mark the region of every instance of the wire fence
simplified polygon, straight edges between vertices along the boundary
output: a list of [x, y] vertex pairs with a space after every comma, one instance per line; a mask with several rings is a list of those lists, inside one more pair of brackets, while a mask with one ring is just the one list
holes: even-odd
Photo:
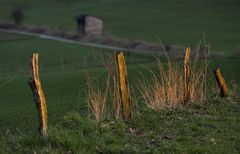
[[20, 74], [27, 71], [28, 65], [25, 65], [23, 69], [18, 69], [20, 70], [16, 72], [16, 73], [6, 80], [4, 82], [0, 83], [0, 88], [4, 87], [5, 86], [13, 81], [18, 77], [19, 77]]
[[[25, 65], [23, 69], [21, 69], [14, 74], [9, 77], [8, 79], [1, 83], [0, 84], [0, 88], [2, 88], [8, 84], [9, 84], [14, 81], [17, 77], [19, 77], [20, 74], [24, 72], [27, 72], [29, 67], [30, 67], [29, 65]], [[91, 79], [90, 83], [91, 83], [97, 80], [101, 77], [103, 76], [103, 75], [107, 70], [108, 69], [104, 69], [104, 70], [100, 72], [96, 75], [95, 76], [95, 77]], [[81, 88], [87, 86], [87, 83], [85, 83], [80, 85], [76, 87], [73, 88]], [[113, 61], [106, 66], [104, 67], [108, 68], [112, 66], [110, 65], [112, 65], [114, 61]]]

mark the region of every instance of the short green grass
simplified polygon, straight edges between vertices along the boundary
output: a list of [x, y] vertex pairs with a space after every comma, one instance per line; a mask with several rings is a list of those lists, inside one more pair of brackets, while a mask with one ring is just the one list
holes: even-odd
[[2, 0], [0, 3], [0, 19], [9, 20], [11, 12], [15, 7], [23, 8], [25, 15], [25, 23], [41, 25], [46, 25], [61, 27], [67, 30], [75, 31], [76, 27], [75, 18], [78, 14], [85, 13], [92, 15], [98, 16], [105, 21], [105, 30], [107, 34], [123, 38], [138, 39], [158, 42], [158, 36], [165, 44], [174, 44], [188, 46], [194, 44], [205, 33], [212, 45], [212, 49], [219, 51], [231, 52], [240, 46], [239, 42], [240, 38], [239, 34], [240, 32], [240, 21], [238, 20], [240, 13], [239, 7], [240, 3], [238, 0], [202, 0], [198, 1], [188, 0], [181, 0], [183, 1], [173, 0], [169, 1], [165, 0], [152, 0], [148, 2], [141, 0], [123, 0], [119, 1], [105, 0], [83, 0], [79, 1], [75, 0], [68, 1], [68, 0], [49, 1], [45, 0], [38, 1], [26, 0], [22, 1], [14, 0]]
[[240, 110], [239, 102], [235, 104], [224, 101], [210, 101], [206, 104], [196, 104], [180, 109], [176, 109], [169, 111], [155, 112], [145, 109], [134, 113], [132, 121], [128, 123], [107, 121], [102, 122], [100, 125], [96, 125], [91, 119], [82, 116], [78, 113], [68, 113], [57, 123], [49, 129], [49, 134], [48, 139], [39, 138], [37, 135], [25, 135], [24, 133], [12, 138], [9, 134], [5, 139], [7, 146], [2, 149], [9, 152], [32, 153], [30, 152], [45, 153], [130, 153], [240, 153], [240, 137], [238, 131], [240, 127], [238, 123], [240, 122], [239, 116]]

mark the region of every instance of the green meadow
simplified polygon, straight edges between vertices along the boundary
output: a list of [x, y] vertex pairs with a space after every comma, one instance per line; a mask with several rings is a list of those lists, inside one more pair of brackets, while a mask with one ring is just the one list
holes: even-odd
[[25, 13], [25, 23], [29, 24], [42, 25], [55, 26], [60, 27], [68, 31], [75, 31], [76, 29], [75, 17], [82, 13], [98, 16], [104, 20], [105, 33], [108, 35], [124, 38], [146, 40], [148, 41], [159, 42], [159, 39], [168, 44], [174, 44], [187, 46], [197, 43], [204, 33], [211, 43], [213, 50], [230, 52], [239, 47], [240, 34], [240, 22], [238, 18], [240, 14], [239, 10], [240, 2], [237, 0], [226, 1], [228, 0], [199, 0], [201, 1], [185, 0], [181, 1], [175, 0], [168, 1], [164, 0], [152, 0], [149, 2], [142, 0], [123, 0], [119, 1], [105, 0], [83, 0], [79, 1], [75, 0], [56, 0], [50, 1], [44, 0], [38, 1], [26, 0], [22, 1], [12, 0], [2, 0], [0, 8], [0, 18], [3, 19], [8, 20], [11, 12], [13, 8], [18, 7], [23, 9]]
[[[87, 74], [94, 73], [100, 77], [95, 80], [100, 80], [106, 75], [106, 71], [103, 67], [104, 59], [109, 59], [108, 66], [114, 55], [114, 51], [100, 49], [70, 44], [61, 43], [54, 41], [38, 39], [39, 38], [32, 38], [29, 40], [23, 40], [27, 36], [23, 36], [20, 40], [9, 41], [7, 42], [2, 42], [0, 47], [2, 52], [1, 61], [1, 77], [0, 81], [1, 85], [1, 113], [5, 118], [1, 119], [3, 123], [1, 126], [1, 132], [5, 132], [9, 128], [15, 129], [18, 124], [19, 128], [33, 128], [35, 119], [36, 118], [34, 113], [36, 112], [30, 88], [27, 82], [29, 78], [29, 71], [30, 65], [29, 61], [32, 53], [37, 52], [39, 53], [41, 79], [43, 80], [43, 85], [49, 105], [48, 105], [50, 116], [50, 120], [54, 121], [66, 113], [67, 111], [78, 110], [85, 111], [82, 113], [86, 114], [87, 109], [84, 103], [86, 87]], [[146, 63], [153, 59], [151, 55], [131, 54], [127, 61], [135, 72], [129, 72], [130, 77], [131, 76], [137, 75], [137, 70], [141, 62]], [[20, 35], [8, 35], [9, 38], [13, 37], [20, 38]], [[6, 39], [6, 34], [0, 34], [5, 36]], [[23, 120], [18, 120], [19, 118]]]
[[[28, 153], [35, 151], [38, 153], [61, 153], [68, 150], [76, 153], [89, 152], [166, 152], [172, 153], [199, 152], [237, 152], [239, 149], [238, 131], [239, 127], [239, 102], [232, 102], [226, 99], [220, 100], [210, 100], [204, 104], [191, 105], [185, 108], [173, 110], [164, 110], [160, 112], [154, 112], [147, 108], [141, 99], [138, 103], [143, 107], [133, 112], [133, 120], [126, 124], [122, 121], [114, 123], [110, 118], [105, 122], [107, 127], [99, 128], [89, 117], [90, 112], [85, 101], [87, 87], [86, 82], [87, 72], [95, 73], [96, 76], [101, 75], [93, 82], [99, 82], [105, 84], [106, 74], [106, 70], [102, 67], [101, 62], [104, 57], [112, 56], [115, 53], [112, 51], [82, 46], [35, 38], [27, 39], [25, 36], [0, 34], [9, 38], [17, 38], [13, 41], [2, 42], [0, 47], [2, 52], [1, 60], [0, 95], [1, 130], [0, 132], [3, 137], [2, 146], [3, 153], [8, 152], [20, 151], [22, 153]], [[49, 140], [42, 139], [37, 136], [37, 130], [38, 126], [36, 105], [35, 106], [30, 88], [27, 83], [29, 76], [29, 58], [34, 51], [38, 51], [40, 55], [40, 75], [47, 101], [49, 117]], [[154, 57], [144, 54], [132, 54], [126, 57], [128, 65], [129, 82], [133, 87], [138, 85], [139, 72], [146, 74], [150, 73], [143, 65], [154, 68]], [[209, 72], [209, 80], [214, 81], [211, 70], [215, 67], [220, 64], [223, 73], [229, 84], [234, 77], [239, 85], [239, 59], [230, 55], [229, 57], [215, 57], [211, 60]], [[10, 135], [14, 135], [14, 139], [11, 139]]]
[[[0, 32], [0, 153], [141, 153], [240, 153], [239, 126], [240, 119], [240, 105], [238, 99], [228, 98], [222, 98], [209, 92], [209, 100], [205, 102], [199, 102], [173, 109], [165, 109], [157, 112], [148, 108], [141, 97], [137, 89], [140, 72], [145, 75], [151, 74], [146, 66], [156, 70], [155, 55], [131, 53], [125, 55], [128, 70], [129, 84], [134, 87], [135, 94], [139, 101], [134, 106], [133, 119], [126, 123], [122, 120], [115, 121], [108, 116], [99, 126], [90, 116], [90, 112], [85, 101], [87, 88], [86, 79], [89, 74], [94, 73], [93, 82], [105, 86], [107, 73], [103, 63], [110, 64], [115, 52], [107, 49], [102, 49], [27, 36], [4, 33]], [[75, 0], [33, 1], [1, 0], [0, 5], [0, 20], [9, 20], [9, 15], [13, 8], [18, 7], [23, 8], [25, 15], [24, 23], [29, 24], [61, 27], [67, 31], [75, 31], [75, 23], [74, 18], [81, 13], [96, 15], [104, 19], [105, 23], [105, 35], [135, 40], [143, 40], [155, 42], [161, 41], [167, 44], [173, 44], [196, 47], [205, 32], [207, 42], [211, 43], [210, 51], [213, 55], [210, 60], [207, 83], [215, 83], [212, 71], [215, 67], [219, 66], [229, 86], [235, 79], [235, 86], [239, 93], [240, 77], [240, 53], [235, 52], [240, 49], [240, 21], [238, 20], [240, 3], [236, 0], [229, 1], [225, 0], [202, 0], [197, 2], [188, 0], [180, 1], [175, 0], [167, 1], [153, 0], [149, 2], [133, 0], [129, 1], [124, 0], [118, 1], [103, 0], [79, 1]], [[29, 59], [33, 52], [39, 52], [40, 76], [47, 102], [48, 114], [49, 135], [47, 139], [38, 136], [38, 130], [37, 111], [28, 82], [29, 76]]]

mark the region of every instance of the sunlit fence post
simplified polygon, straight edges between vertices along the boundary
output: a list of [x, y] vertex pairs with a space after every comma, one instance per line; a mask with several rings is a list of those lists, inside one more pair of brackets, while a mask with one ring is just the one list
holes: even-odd
[[221, 72], [219, 67], [218, 67], [212, 72], [214, 72], [215, 78], [220, 89], [221, 97], [226, 97], [227, 95], [227, 89], [228, 91], [227, 85]]
[[128, 85], [127, 76], [127, 70], [123, 53], [121, 52], [119, 52], [116, 54], [117, 64], [119, 79], [119, 84], [120, 88], [121, 100], [123, 108], [123, 113], [124, 119], [128, 121], [129, 120], [131, 119], [131, 106], [129, 89]]
[[34, 53], [32, 56], [31, 61], [31, 71], [30, 69], [31, 75], [29, 79], [29, 84], [31, 88], [33, 94], [34, 100], [36, 104], [38, 112], [39, 120], [40, 128], [39, 126], [39, 131], [40, 135], [45, 136], [47, 136], [47, 109], [45, 97], [42, 89], [41, 82], [39, 76], [39, 72], [38, 57], [38, 53]]
[[185, 104], [189, 102], [190, 100], [190, 84], [189, 86], [190, 78], [190, 66], [189, 62], [190, 56], [190, 48], [187, 48], [185, 52], [184, 63], [184, 102]]

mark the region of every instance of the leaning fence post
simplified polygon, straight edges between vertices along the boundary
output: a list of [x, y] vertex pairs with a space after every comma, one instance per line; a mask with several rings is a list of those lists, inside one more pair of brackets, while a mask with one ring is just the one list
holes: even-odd
[[223, 97], [227, 96], [227, 89], [228, 91], [227, 85], [221, 72], [219, 67], [218, 67], [212, 72], [214, 72], [215, 78], [220, 89], [221, 97]]
[[190, 78], [190, 66], [189, 62], [190, 56], [190, 48], [187, 48], [185, 52], [184, 61], [184, 102], [185, 104], [189, 102], [190, 98], [190, 84], [189, 86]]
[[128, 84], [127, 77], [127, 70], [123, 53], [122, 52], [118, 52], [116, 55], [117, 62], [117, 66], [118, 70], [120, 90], [122, 106], [123, 106], [123, 111], [124, 119], [128, 121], [129, 120], [131, 119], [131, 110], [130, 97]]
[[40, 135], [45, 136], [47, 136], [47, 109], [45, 97], [42, 89], [41, 82], [39, 76], [39, 72], [38, 57], [38, 53], [34, 53], [32, 56], [31, 61], [31, 69], [30, 71], [31, 75], [28, 82], [31, 88], [33, 94], [34, 100], [36, 104], [38, 112], [39, 120], [40, 128], [39, 126], [39, 131]]

